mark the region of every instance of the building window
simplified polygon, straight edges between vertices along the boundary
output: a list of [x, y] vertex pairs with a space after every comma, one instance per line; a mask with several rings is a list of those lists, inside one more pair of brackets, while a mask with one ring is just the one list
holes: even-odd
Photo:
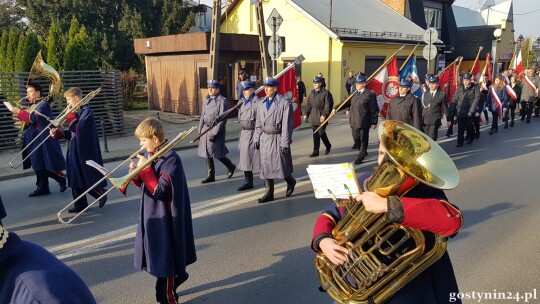
[[428, 27], [433, 27], [437, 29], [439, 33], [439, 35], [441, 34], [442, 16], [442, 12], [440, 9], [434, 8], [425, 7], [424, 10], [425, 18], [427, 26]]

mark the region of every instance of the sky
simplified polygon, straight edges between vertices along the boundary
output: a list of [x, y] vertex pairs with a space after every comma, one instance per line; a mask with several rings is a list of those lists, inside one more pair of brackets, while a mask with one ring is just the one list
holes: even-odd
[[[514, 26], [516, 39], [521, 33], [525, 38], [532, 37], [535, 41], [540, 35], [540, 0], [513, 0]], [[485, 0], [455, 0], [454, 5], [464, 7], [475, 10], [479, 9], [485, 2]], [[496, 5], [505, 1], [503, 0], [495, 0]]]
[[[540, 0], [513, 0], [514, 22], [515, 35], [516, 39], [521, 33], [526, 38], [530, 36], [535, 40], [540, 36], [540, 11]], [[455, 0], [454, 5], [469, 8], [475, 10], [480, 8], [484, 4], [486, 0]], [[212, 6], [212, 0], [200, 0], [200, 3]], [[495, 3], [498, 4], [506, 0], [495, 0]], [[316, 1], [325, 1], [323, 0], [313, 0]]]

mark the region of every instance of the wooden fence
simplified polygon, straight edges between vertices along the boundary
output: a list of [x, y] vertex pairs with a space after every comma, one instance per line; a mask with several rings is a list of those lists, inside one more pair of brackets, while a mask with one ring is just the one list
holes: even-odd
[[[59, 74], [62, 81], [62, 86], [61, 95], [65, 89], [76, 86], [82, 89], [83, 96], [101, 86], [101, 92], [89, 101], [89, 106], [93, 111], [95, 116], [99, 134], [103, 136], [101, 129], [101, 125], [103, 120], [106, 135], [114, 135], [123, 134], [124, 130], [123, 105], [120, 74], [119, 70], [101, 70], [97, 71], [67, 71]], [[0, 72], [0, 150], [14, 148], [20, 146], [21, 132], [19, 132], [19, 122], [15, 120], [12, 114], [3, 104], [4, 101], [16, 102], [27, 95], [25, 86], [30, 73], [16, 72], [18, 73]], [[65, 99], [62, 97], [53, 103], [53, 115], [56, 116], [65, 108], [66, 104]], [[42, 96], [47, 96], [50, 82], [47, 78], [39, 78], [34, 81], [38, 83], [43, 87]]]

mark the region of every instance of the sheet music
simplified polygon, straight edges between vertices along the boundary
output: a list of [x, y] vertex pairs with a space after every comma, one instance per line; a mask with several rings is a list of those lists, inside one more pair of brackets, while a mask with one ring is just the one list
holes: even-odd
[[330, 190], [336, 198], [346, 199], [350, 198], [346, 186], [354, 198], [361, 192], [356, 175], [354, 165], [351, 163], [339, 163], [341, 164], [321, 165], [310, 165], [307, 167], [307, 171], [312, 183], [315, 195], [315, 197], [319, 199], [324, 198], [333, 198], [329, 191]]
[[88, 160], [87, 159], [86, 164], [96, 169], [105, 176], [106, 175], [107, 175], [111, 172], [105, 168], [94, 161], [92, 160]]
[[13, 106], [7, 101], [2, 102], [4, 103], [4, 104], [8, 109], [8, 110], [12, 112], [13, 110]]

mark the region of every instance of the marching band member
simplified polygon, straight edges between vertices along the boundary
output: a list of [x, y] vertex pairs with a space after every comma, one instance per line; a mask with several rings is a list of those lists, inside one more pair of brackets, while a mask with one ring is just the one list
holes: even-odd
[[522, 107], [523, 113], [522, 111], [521, 121], [525, 120], [529, 124], [532, 115], [534, 102], [539, 95], [539, 84], [540, 82], [538, 76], [534, 76], [534, 67], [530, 66], [525, 70], [525, 74], [521, 82], [521, 98], [520, 102]]
[[[61, 150], [58, 140], [49, 138], [29, 156], [29, 162], [23, 163], [23, 169], [31, 168], [35, 171], [37, 180], [36, 183], [37, 189], [29, 194], [29, 197], [33, 197], [50, 194], [48, 177], [56, 180], [60, 186], [60, 192], [64, 192], [67, 188], [66, 183], [66, 177], [62, 171], [66, 169], [66, 163]], [[48, 100], [40, 100], [33, 112], [26, 111], [17, 107], [13, 107], [12, 112], [17, 115], [17, 119], [22, 122], [26, 122], [26, 128], [23, 134], [23, 148], [27, 146], [41, 131], [49, 125], [49, 121], [43, 115], [52, 119], [52, 111], [51, 106]], [[26, 86], [27, 97], [30, 103], [38, 102], [41, 97], [41, 87], [38, 83], [29, 82]], [[30, 153], [47, 136], [44, 132], [42, 140], [37, 140], [27, 149]], [[23, 157], [28, 156], [23, 153]], [[39, 115], [35, 112], [43, 114]]]
[[[150, 165], [142, 170], [133, 180], [134, 184], [141, 189], [141, 196], [139, 218], [135, 240], [134, 264], [139, 271], [144, 270], [156, 278], [155, 292], [157, 302], [162, 303], [172, 304], [178, 302], [177, 288], [189, 278], [186, 267], [197, 260], [194, 241], [190, 200], [186, 179], [181, 159], [177, 153], [171, 149]], [[140, 140], [140, 144], [147, 151], [145, 156], [139, 155], [138, 164], [131, 163], [129, 169], [133, 170], [142, 165], [157, 151], [166, 143], [164, 127], [157, 119], [147, 118], [141, 122], [135, 131], [135, 136]]]
[[[82, 279], [70, 268], [45, 249], [39, 245], [20, 239], [18, 235], [12, 232], [8, 232], [0, 223], [0, 273], [0, 303], [34, 304], [38, 303], [57, 304], [68, 303], [95, 304], [96, 302], [92, 294]], [[3, 207], [0, 200], [0, 209]]]
[[260, 149], [261, 167], [261, 178], [265, 180], [265, 186], [266, 192], [262, 197], [258, 199], [258, 203], [265, 203], [274, 200], [274, 178], [284, 178], [287, 183], [286, 196], [291, 196], [294, 191], [296, 181], [293, 176], [293, 168], [291, 151], [290, 147], [293, 129], [293, 111], [291, 102], [277, 92], [278, 81], [271, 77], [266, 77], [264, 84], [266, 96], [259, 104], [257, 111], [256, 127], [253, 141], [254, 141], [256, 149]]
[[237, 168], [244, 171], [245, 179], [244, 184], [238, 188], [238, 191], [248, 190], [253, 188], [253, 172], [260, 172], [260, 155], [259, 150], [255, 149], [254, 137], [257, 112], [259, 104], [259, 100], [254, 90], [255, 84], [249, 81], [244, 81], [241, 83], [243, 90], [243, 95], [239, 101], [242, 104], [238, 111], [238, 118], [241, 128], [238, 144], [239, 156]]
[[[50, 132], [53, 137], [59, 139], [66, 139], [68, 142], [68, 147], [66, 155], [67, 165], [67, 176], [69, 188], [71, 186], [73, 199], [78, 197], [92, 186], [96, 187], [88, 193], [97, 199], [105, 192], [104, 189], [108, 185], [105, 179], [98, 185], [95, 185], [102, 178], [101, 174], [98, 170], [89, 169], [86, 161], [91, 160], [103, 166], [103, 164], [97, 129], [93, 112], [88, 105], [84, 105], [77, 110], [69, 114], [66, 119], [68, 125], [68, 129], [52, 129]], [[64, 93], [68, 107], [73, 108], [77, 106], [82, 98], [82, 92], [80, 88], [76, 87], [72, 87], [67, 90]], [[89, 205], [85, 196], [75, 202], [73, 207], [67, 210], [70, 213], [77, 213], [85, 209]], [[102, 208], [106, 202], [108, 196], [105, 196], [99, 200], [99, 207]]]
[[[396, 196], [382, 197], [374, 192], [365, 191], [356, 198], [356, 202], [364, 204], [365, 210], [374, 213], [386, 213], [385, 218], [391, 223], [397, 223], [407, 227], [419, 229], [423, 232], [427, 243], [433, 243], [434, 239], [433, 233], [454, 237], [463, 225], [461, 213], [457, 207], [449, 203], [445, 193], [441, 190], [419, 183], [403, 196]], [[445, 252], [443, 256], [397, 292], [385, 303], [447, 303], [449, 294], [459, 292], [456, 279], [448, 252]], [[350, 250], [339, 244], [332, 236], [332, 231], [346, 214], [347, 208], [343, 207], [339, 208], [332, 202], [317, 219], [314, 228], [311, 245], [311, 249], [318, 253], [323, 253], [334, 265], [344, 265], [349, 258]], [[387, 152], [383, 146], [379, 143], [378, 159], [379, 166]], [[359, 175], [359, 185], [364, 185], [370, 174]], [[460, 303], [459, 298], [455, 303]]]
[[472, 118], [475, 114], [479, 101], [480, 95], [480, 91], [472, 81], [472, 75], [469, 73], [463, 75], [463, 83], [459, 85], [457, 90], [452, 99], [452, 102], [456, 108], [456, 112], [458, 123], [457, 147], [462, 147], [465, 139], [465, 131], [467, 131], [467, 143], [470, 144], [473, 142], [475, 133], [473, 125]]
[[[206, 160], [208, 175], [205, 179], [200, 182], [204, 183], [215, 182], [215, 175], [214, 156], [227, 167], [227, 179], [233, 176], [236, 166], [227, 158], [228, 150], [225, 144], [226, 126], [227, 119], [224, 119], [219, 121], [213, 129], [200, 138], [198, 148], [198, 155]], [[207, 129], [212, 127], [217, 117], [228, 109], [228, 104], [225, 98], [220, 93], [220, 84], [215, 80], [208, 80], [207, 86], [209, 94], [204, 101], [198, 128], [199, 133], [203, 132]]]
[[486, 104], [493, 117], [491, 129], [489, 133], [491, 135], [498, 132], [498, 118], [502, 116], [504, 123], [504, 129], [508, 128], [508, 95], [504, 87], [502, 78], [499, 76], [494, 79], [493, 85], [491, 85], [487, 99]]
[[[314, 77], [313, 82], [313, 90], [308, 94], [306, 109], [305, 107], [304, 121], [310, 123], [314, 132], [329, 115], [333, 104], [333, 98], [331, 93], [322, 87], [322, 77]], [[329, 154], [332, 146], [325, 131], [327, 124], [326, 124], [317, 131], [313, 133], [313, 151], [309, 157], [315, 157], [319, 156], [320, 141], [322, 140], [326, 148], [325, 155]]]
[[515, 74], [510, 77], [510, 84], [506, 85], [505, 87], [510, 98], [509, 97], [510, 121], [510, 127], [514, 126], [515, 113], [516, 107], [517, 107], [521, 97], [521, 86]]
[[423, 109], [422, 113], [423, 121], [423, 129], [426, 134], [435, 141], [438, 139], [438, 131], [441, 125], [442, 125], [441, 120], [443, 113], [448, 113], [448, 107], [445, 93], [439, 89], [439, 78], [435, 76], [430, 76], [427, 80], [429, 89], [422, 96], [422, 103]]

